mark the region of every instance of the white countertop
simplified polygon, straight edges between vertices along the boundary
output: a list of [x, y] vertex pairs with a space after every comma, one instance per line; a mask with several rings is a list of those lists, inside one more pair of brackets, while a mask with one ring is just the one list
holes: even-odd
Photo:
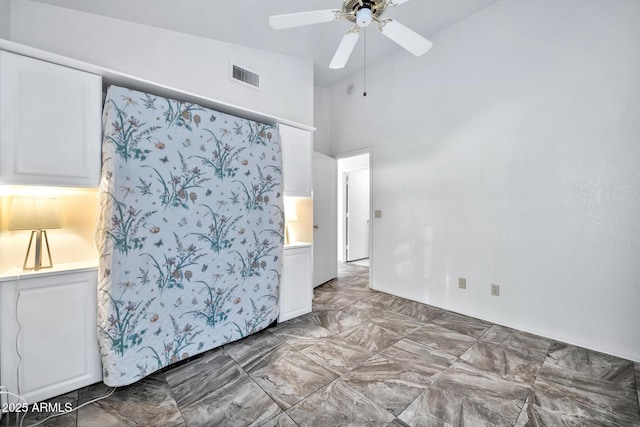
[[283, 246], [285, 250], [290, 249], [306, 247], [312, 247], [313, 245], [313, 243], [303, 242], [292, 242]]
[[98, 267], [98, 260], [88, 261], [56, 264], [51, 268], [43, 268], [38, 271], [30, 270], [24, 270], [20, 267], [14, 267], [7, 270], [0, 274], [0, 281], [5, 280], [11, 280], [17, 277], [22, 277], [38, 275], [43, 275], [54, 274], [62, 272], [74, 270], [95, 269]]

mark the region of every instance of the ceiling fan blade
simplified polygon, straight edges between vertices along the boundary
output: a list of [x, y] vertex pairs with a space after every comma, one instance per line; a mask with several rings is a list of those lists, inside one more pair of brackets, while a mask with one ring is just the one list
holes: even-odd
[[430, 50], [433, 45], [431, 42], [407, 27], [394, 20], [388, 19], [381, 24], [379, 28], [383, 35], [384, 35], [404, 48], [416, 56], [420, 56]]
[[329, 66], [332, 69], [338, 69], [343, 68], [346, 64], [352, 52], [359, 37], [359, 31], [356, 29], [350, 29], [345, 35], [342, 40]]
[[390, 6], [397, 6], [405, 3], [411, 0], [391, 0]]
[[269, 23], [273, 29], [282, 29], [332, 21], [337, 20], [340, 16], [340, 11], [332, 9], [320, 10], [306, 12], [269, 16]]

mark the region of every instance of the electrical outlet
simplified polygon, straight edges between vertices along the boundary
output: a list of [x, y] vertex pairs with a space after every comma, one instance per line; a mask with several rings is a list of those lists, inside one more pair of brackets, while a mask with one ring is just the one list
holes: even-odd
[[458, 281], [458, 287], [461, 289], [466, 289], [466, 278], [459, 278]]
[[499, 285], [495, 284], [491, 284], [491, 295], [494, 296], [500, 296]]

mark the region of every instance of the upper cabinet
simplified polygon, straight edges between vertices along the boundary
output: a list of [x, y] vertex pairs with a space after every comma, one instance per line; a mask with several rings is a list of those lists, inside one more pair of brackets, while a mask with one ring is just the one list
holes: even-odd
[[0, 50], [0, 184], [78, 187], [97, 187], [99, 182], [100, 166], [102, 83], [100, 76], [7, 52]]
[[281, 124], [280, 123], [279, 128], [282, 144], [284, 187], [284, 195], [291, 197], [311, 197], [312, 193], [312, 176], [311, 172], [312, 156], [312, 133], [309, 131]]

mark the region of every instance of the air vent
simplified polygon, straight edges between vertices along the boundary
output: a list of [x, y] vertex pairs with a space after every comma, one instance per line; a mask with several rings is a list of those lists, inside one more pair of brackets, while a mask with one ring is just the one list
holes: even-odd
[[232, 80], [248, 85], [254, 88], [260, 88], [260, 75], [243, 67], [239, 66], [235, 64], [232, 64], [232, 70], [231, 76]]

